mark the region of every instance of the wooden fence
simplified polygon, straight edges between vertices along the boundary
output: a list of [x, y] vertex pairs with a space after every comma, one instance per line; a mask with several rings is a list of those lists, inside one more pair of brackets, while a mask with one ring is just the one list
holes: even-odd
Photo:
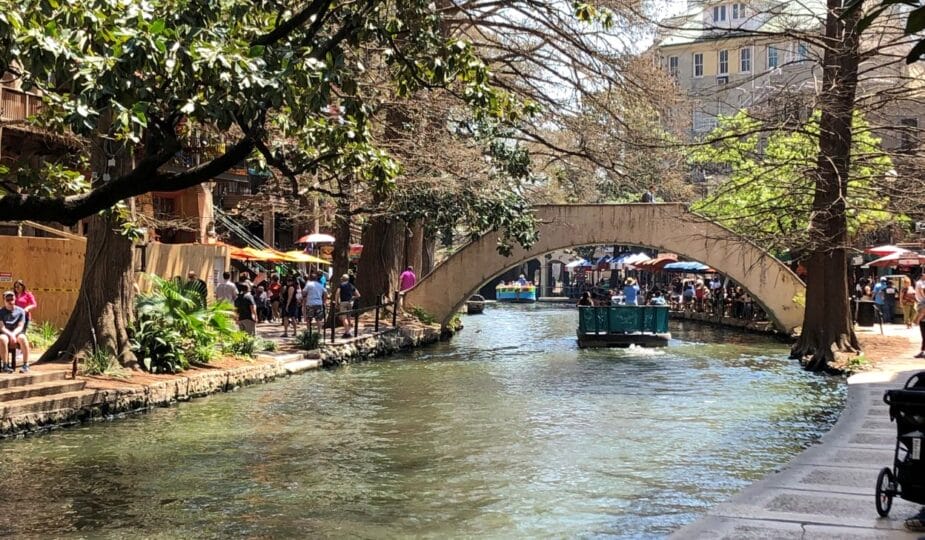
[[38, 323], [49, 321], [61, 328], [65, 324], [76, 301], [81, 284], [86, 244], [85, 240], [30, 237], [1, 236], [0, 241], [0, 287], [4, 290], [12, 289], [12, 282], [21, 278], [37, 298], [38, 306], [33, 313], [33, 319]]
[[[86, 240], [31, 237], [0, 236], [0, 290], [12, 289], [13, 280], [22, 279], [37, 298], [38, 307], [33, 313], [34, 321], [39, 324], [48, 320], [60, 329], [65, 325], [76, 302], [81, 284], [86, 246]], [[163, 277], [186, 276], [189, 270], [194, 270], [207, 284], [211, 295], [217, 281], [230, 264], [228, 247], [197, 244], [169, 244], [151, 243], [144, 250], [144, 273], [138, 273], [140, 289], [145, 290], [149, 285], [144, 277], [147, 272]], [[136, 269], [140, 263], [141, 251], [136, 249]]]

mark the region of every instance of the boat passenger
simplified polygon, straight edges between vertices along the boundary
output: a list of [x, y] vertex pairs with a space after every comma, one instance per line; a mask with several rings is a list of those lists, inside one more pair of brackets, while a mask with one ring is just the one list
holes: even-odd
[[637, 305], [637, 301], [639, 294], [639, 287], [636, 283], [636, 279], [630, 277], [625, 280], [625, 284], [623, 288], [623, 296], [627, 305]]
[[524, 274], [520, 274], [517, 280], [517, 284], [521, 286], [526, 286], [528, 283]]
[[577, 306], [594, 306], [594, 301], [592, 300], [590, 292], [585, 291], [582, 295], [578, 302], [577, 301]]
[[660, 291], [656, 290], [653, 294], [649, 302], [649, 305], [659, 306], [663, 306], [667, 304], [666, 300], [662, 295]]

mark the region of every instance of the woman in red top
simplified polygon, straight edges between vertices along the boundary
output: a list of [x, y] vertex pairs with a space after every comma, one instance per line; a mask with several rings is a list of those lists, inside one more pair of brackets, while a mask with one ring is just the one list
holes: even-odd
[[15, 305], [23, 309], [26, 314], [26, 321], [24, 331], [28, 328], [29, 323], [31, 320], [31, 313], [37, 306], [36, 300], [33, 294], [27, 290], [23, 280], [19, 279], [14, 283], [13, 288], [15, 295]]

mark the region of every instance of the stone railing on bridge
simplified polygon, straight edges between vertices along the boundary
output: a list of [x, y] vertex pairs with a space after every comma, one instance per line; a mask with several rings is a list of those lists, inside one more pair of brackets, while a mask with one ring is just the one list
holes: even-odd
[[547, 205], [534, 207], [539, 224], [539, 239], [530, 249], [516, 248], [510, 257], [501, 256], [496, 249], [498, 237], [496, 233], [488, 234], [462, 248], [421, 280], [416, 287], [406, 293], [404, 305], [420, 307], [445, 324], [477, 288], [503, 272], [526, 261], [556, 250], [580, 246], [621, 244], [647, 247], [673, 253], [706, 264], [741, 284], [765, 311], [778, 330], [789, 333], [802, 324], [803, 310], [798, 300], [804, 296], [804, 284], [789, 268], [760, 247], [702, 216], [689, 212], [686, 205], [674, 203], [639, 204], [566, 205]]

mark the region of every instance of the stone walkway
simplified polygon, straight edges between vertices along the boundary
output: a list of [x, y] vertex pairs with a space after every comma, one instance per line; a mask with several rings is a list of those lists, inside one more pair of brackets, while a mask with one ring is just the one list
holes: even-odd
[[[854, 375], [848, 379], [848, 396], [846, 406], [834, 428], [822, 438], [820, 443], [805, 450], [781, 470], [752, 485], [729, 501], [712, 508], [705, 517], [675, 533], [671, 538], [738, 539], [757, 538], [791, 539], [818, 538], [867, 539], [896, 539], [925, 537], [925, 533], [910, 533], [903, 528], [904, 519], [915, 514], [921, 507], [895, 497], [889, 518], [879, 518], [875, 508], [874, 491], [878, 472], [884, 467], [892, 467], [896, 432], [895, 424], [891, 423], [887, 406], [882, 400], [885, 389], [900, 388], [911, 374], [925, 369], [925, 361], [911, 358], [918, 349], [919, 329], [907, 329], [901, 325], [888, 325], [883, 328], [886, 335], [907, 337], [910, 346], [906, 354], [878, 364], [877, 370]], [[861, 335], [881, 332], [878, 328], [858, 330]]]

